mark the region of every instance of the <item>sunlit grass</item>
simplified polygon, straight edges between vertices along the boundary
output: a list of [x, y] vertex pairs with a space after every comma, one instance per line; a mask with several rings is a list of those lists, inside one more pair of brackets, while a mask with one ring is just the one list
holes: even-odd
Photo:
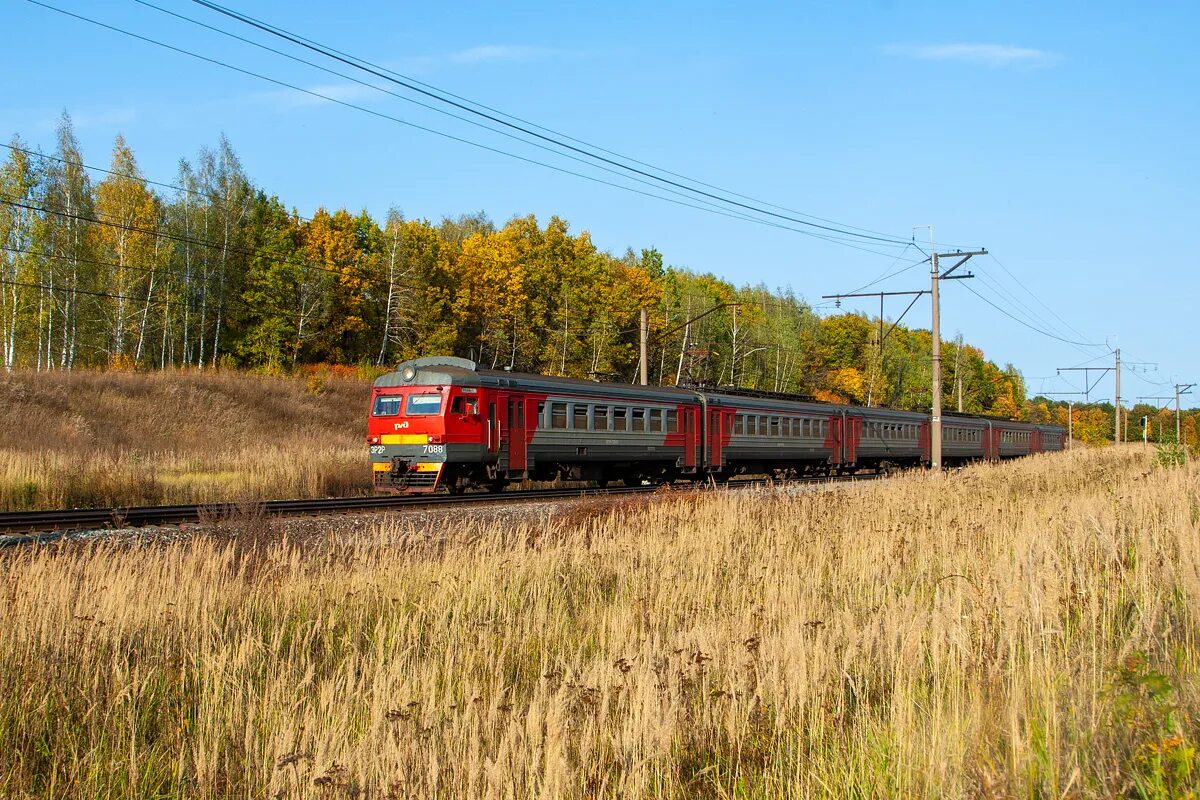
[[349, 379], [274, 378], [234, 371], [149, 373], [89, 372], [8, 375], [0, 384], [0, 510], [224, 501], [340, 495], [370, 491], [370, 477], [363, 442], [368, 384]]
[[1175, 797], [1194, 787], [1198, 712], [1196, 626], [1200, 597], [1200, 470], [1158, 470], [1142, 452], [1110, 448], [972, 468], [940, 479], [922, 474], [819, 491], [698, 495], [681, 491], [613, 514], [596, 510], [517, 525], [380, 523], [360, 539], [288, 541], [270, 533], [268, 520], [248, 516], [228, 538], [134, 545], [98, 543], [16, 552], [6, 557], [0, 620], [0, 787], [13, 796], [362, 797]]

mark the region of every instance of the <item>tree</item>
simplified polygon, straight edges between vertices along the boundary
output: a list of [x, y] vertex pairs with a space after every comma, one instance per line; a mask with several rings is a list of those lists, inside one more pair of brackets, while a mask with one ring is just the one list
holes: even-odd
[[[101, 282], [106, 292], [106, 313], [110, 333], [106, 348], [111, 360], [119, 362], [125, 359], [133, 327], [137, 328], [137, 351], [133, 355], [134, 362], [139, 357], [144, 339], [144, 323], [153, 295], [163, 246], [156, 233], [160, 220], [160, 204], [148, 188], [137, 166], [132, 152], [123, 138], [119, 135], [115, 141], [109, 175], [97, 186], [96, 215], [107, 224], [98, 226], [99, 251], [103, 259]], [[135, 304], [144, 304], [143, 325], [136, 325], [137, 316]]]
[[[31, 209], [7, 204], [0, 207], [0, 285], [0, 357], [6, 371], [12, 371], [17, 364], [19, 335], [18, 326], [26, 309], [26, 298], [31, 288], [27, 279], [35, 276], [33, 241], [36, 219]], [[20, 202], [32, 203], [35, 199], [36, 176], [21, 139], [14, 137], [9, 157], [0, 167], [0, 194]]]

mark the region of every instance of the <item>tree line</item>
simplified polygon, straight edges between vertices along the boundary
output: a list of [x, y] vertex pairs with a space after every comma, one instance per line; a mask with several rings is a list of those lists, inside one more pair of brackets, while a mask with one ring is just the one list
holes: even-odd
[[[387, 366], [407, 358], [436, 353], [461, 355], [493, 367], [558, 375], [632, 381], [637, 376], [640, 310], [649, 310], [651, 381], [658, 384], [697, 382], [803, 394], [826, 400], [907, 408], [929, 407], [930, 331], [902, 326], [887, 331], [865, 314], [820, 315], [791, 291], [745, 286], [670, 264], [652, 247], [615, 254], [598, 249], [586, 231], [575, 232], [558, 216], [543, 223], [528, 215], [497, 226], [483, 212], [439, 220], [411, 219], [393, 207], [381, 221], [364, 212], [319, 209], [308, 219], [250, 180], [226, 138], [181, 161], [171, 184], [147, 182], [129, 145], [119, 136], [104, 169], [88, 167], [67, 114], [58, 123], [55, 151], [42, 154], [13, 137], [0, 170], [0, 357], [5, 369], [240, 367], [284, 371], [318, 362]], [[1041, 414], [1012, 365], [1000, 367], [962, 339], [944, 344], [945, 407], [1012, 417]]]

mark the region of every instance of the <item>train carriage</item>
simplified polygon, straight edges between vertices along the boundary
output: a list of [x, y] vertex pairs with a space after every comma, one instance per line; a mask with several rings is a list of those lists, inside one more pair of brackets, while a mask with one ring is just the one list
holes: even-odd
[[[840, 411], [832, 406], [776, 399], [751, 397], [719, 392], [706, 392], [704, 398], [710, 413], [705, 432], [710, 454], [719, 452], [719, 458], [710, 458], [709, 470], [719, 475], [739, 473], [788, 473], [823, 472], [843, 461]], [[719, 447], [714, 449], [713, 441], [719, 441]], [[713, 422], [720, 416], [721, 424]]]
[[921, 413], [878, 408], [856, 408], [852, 411], [862, 418], [860, 439], [856, 453], [856, 465], [863, 467], [884, 469], [896, 466], [900, 467], [915, 466], [928, 458], [928, 445], [922, 446], [922, 432], [927, 436], [928, 422], [927, 417]]

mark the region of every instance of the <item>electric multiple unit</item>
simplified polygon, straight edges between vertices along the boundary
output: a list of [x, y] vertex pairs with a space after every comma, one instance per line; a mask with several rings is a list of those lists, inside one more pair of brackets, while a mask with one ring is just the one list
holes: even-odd
[[[837, 474], [929, 463], [929, 416], [923, 413], [812, 402], [789, 396], [734, 391], [643, 386], [550, 377], [488, 369], [454, 356], [410, 360], [374, 382], [367, 437], [377, 492], [411, 493], [483, 487], [498, 491], [511, 482], [561, 479], [627, 483], [724, 479], [741, 473], [787, 476]], [[943, 417], [943, 464], [952, 465], [975, 460], [993, 460], [1064, 449], [1064, 429], [977, 416], [949, 414]]]

